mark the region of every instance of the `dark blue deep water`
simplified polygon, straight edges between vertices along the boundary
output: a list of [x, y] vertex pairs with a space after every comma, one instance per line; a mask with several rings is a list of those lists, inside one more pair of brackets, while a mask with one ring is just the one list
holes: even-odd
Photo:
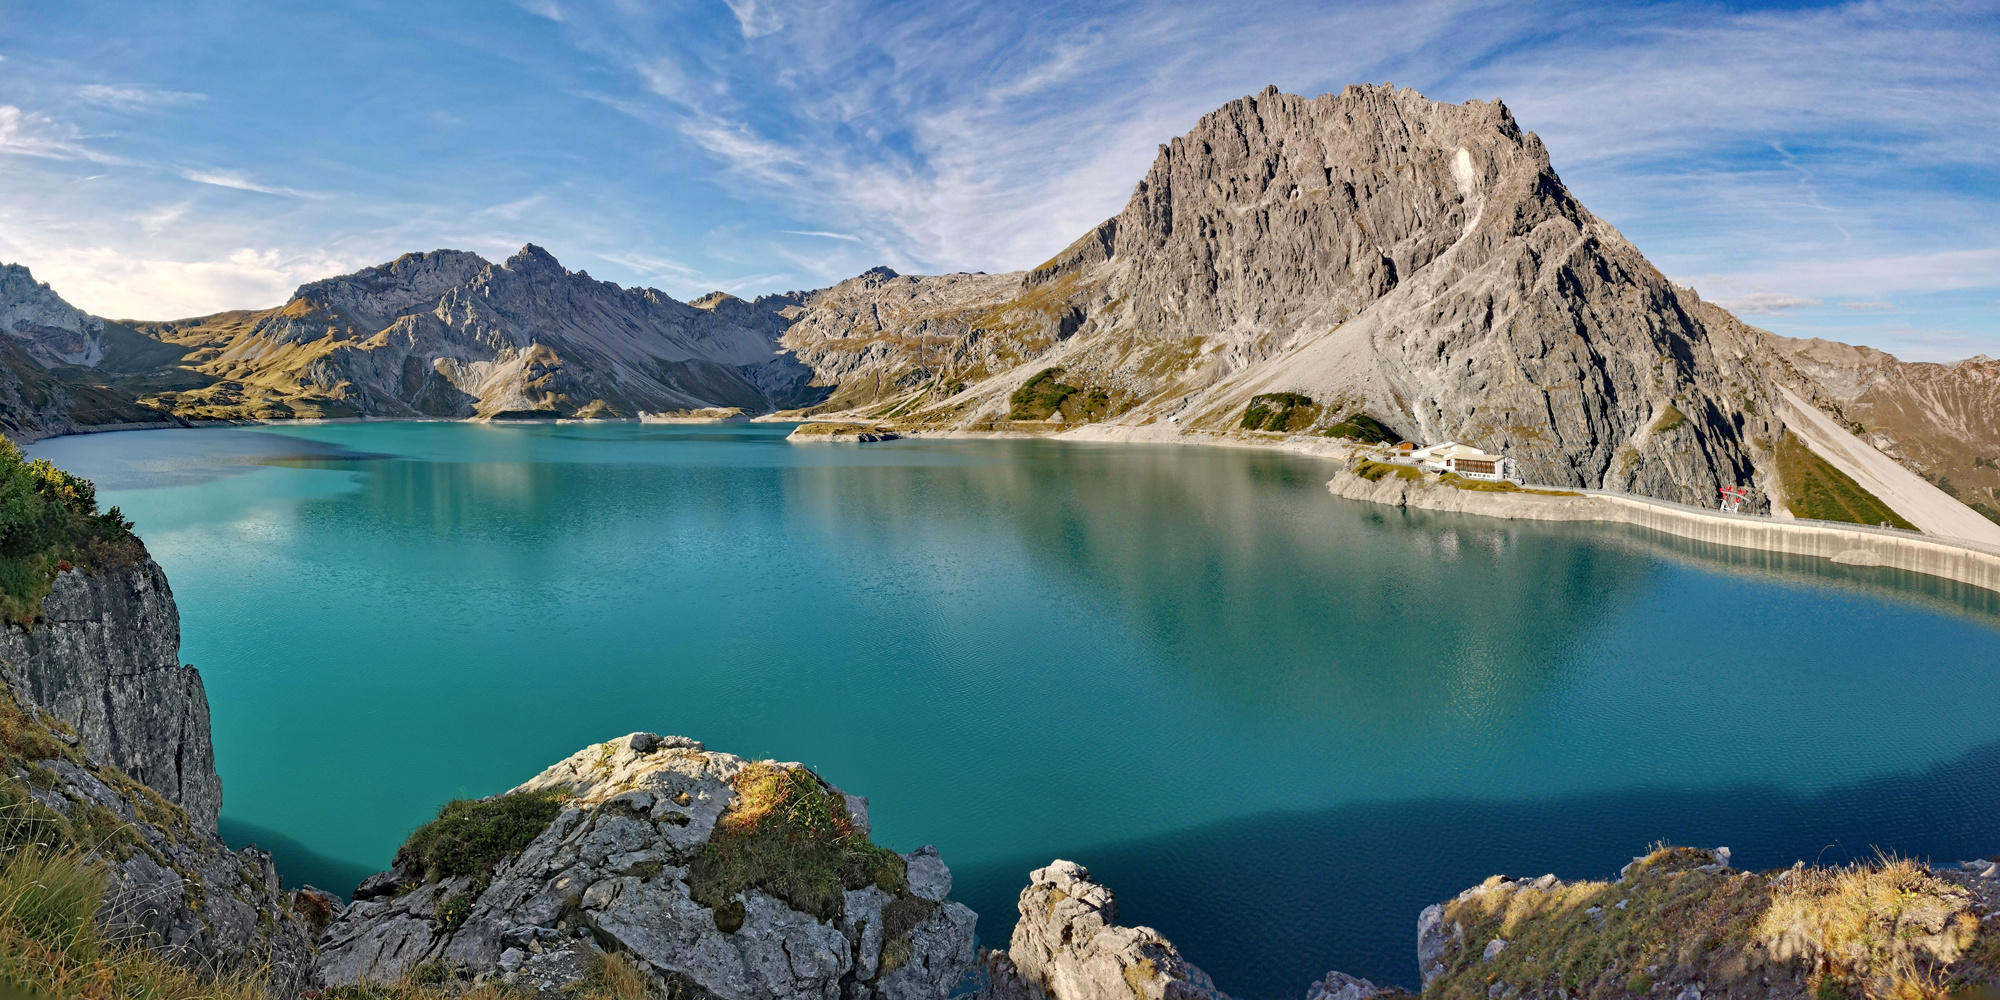
[[1893, 852], [1952, 859], [2000, 850], [2000, 597], [1920, 576], [1682, 543], [1627, 528], [1541, 525], [1391, 510], [1329, 497], [1319, 461], [1222, 449], [979, 441], [790, 446], [785, 427], [402, 423], [106, 434], [46, 441], [32, 451], [99, 481], [105, 501], [122, 505], [171, 577], [184, 619], [183, 659], [203, 669], [212, 707], [228, 837], [274, 849], [289, 880], [347, 891], [449, 797], [502, 791], [586, 744], [639, 729], [688, 735], [733, 753], [807, 762], [847, 790], [872, 797], [877, 841], [902, 849], [937, 843], [990, 944], [1004, 943], [1025, 872], [1058, 856], [1083, 862], [1118, 892], [1125, 921], [1155, 925], [1231, 992], [1255, 1000], [1293, 999], [1328, 968], [1413, 985], [1416, 912], [1493, 873], [1604, 877], [1656, 839], [1732, 848], [1743, 867]]

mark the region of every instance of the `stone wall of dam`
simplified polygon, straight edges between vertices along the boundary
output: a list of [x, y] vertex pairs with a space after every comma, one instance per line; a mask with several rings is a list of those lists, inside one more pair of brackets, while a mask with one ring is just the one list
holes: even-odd
[[1327, 483], [1335, 496], [1413, 508], [1545, 521], [1600, 521], [1632, 524], [1693, 541], [1827, 559], [1845, 565], [1890, 568], [1933, 576], [2000, 593], [2000, 548], [1973, 541], [1918, 534], [1901, 530], [1730, 513], [1607, 491], [1537, 492], [1485, 492], [1462, 490], [1437, 481], [1435, 475], [1413, 480], [1389, 475], [1376, 482], [1343, 470]]

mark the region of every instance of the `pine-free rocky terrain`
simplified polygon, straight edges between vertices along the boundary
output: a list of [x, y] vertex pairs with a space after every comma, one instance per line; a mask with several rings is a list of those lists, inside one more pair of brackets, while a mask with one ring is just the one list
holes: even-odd
[[[1867, 348], [1783, 338], [1749, 326], [1664, 275], [1615, 229], [1576, 201], [1550, 166], [1549, 151], [1498, 102], [1436, 103], [1409, 89], [1359, 85], [1311, 99], [1267, 90], [1226, 104], [1165, 145], [1124, 209], [1033, 270], [1003, 274], [901, 275], [882, 267], [823, 289], [740, 299], [720, 292], [682, 303], [656, 290], [601, 283], [530, 244], [504, 263], [443, 249], [304, 285], [283, 306], [158, 323], [88, 317], [16, 264], [0, 271], [0, 427], [18, 439], [99, 428], [225, 420], [373, 418], [618, 418], [719, 407], [846, 423], [885, 433], [1020, 433], [1145, 440], [1343, 438], [1362, 425], [1417, 442], [1453, 440], [1514, 457], [1529, 482], [1616, 489], [1714, 507], [1719, 486], [1754, 486], [1758, 510], [1807, 505], [1788, 494], [1778, 450], [1788, 436], [1779, 391], [1787, 388], [1973, 511], [2000, 518], [2000, 366], [1982, 357], [1947, 365], [1906, 363]], [[1282, 422], [1247, 419], [1271, 398], [1289, 399]]]

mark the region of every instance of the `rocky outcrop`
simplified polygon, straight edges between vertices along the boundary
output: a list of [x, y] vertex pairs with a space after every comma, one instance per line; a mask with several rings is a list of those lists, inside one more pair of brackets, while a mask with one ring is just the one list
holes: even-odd
[[179, 664], [179, 615], [163, 571], [148, 557], [134, 565], [103, 569], [93, 574], [74, 569], [59, 573], [31, 630], [13, 624], [0, 633], [0, 678], [27, 703], [72, 728], [91, 757], [142, 782], [185, 811], [200, 830], [214, 833], [223, 796], [210, 742], [209, 711], [202, 682], [194, 667]]
[[1058, 860], [1030, 874], [1030, 885], [1019, 895], [1019, 917], [1007, 951], [986, 954], [987, 995], [995, 1000], [1177, 1000], [1227, 1000], [1207, 974], [1182, 958], [1173, 945], [1150, 927], [1119, 927], [1114, 893], [1091, 879], [1089, 871], [1073, 862]]
[[799, 765], [746, 761], [683, 738], [639, 733], [585, 749], [483, 806], [496, 809], [545, 795], [561, 808], [515, 852], [473, 871], [437, 870], [407, 845], [395, 869], [366, 880], [324, 940], [318, 967], [329, 985], [395, 981], [425, 963], [438, 963], [460, 976], [559, 992], [604, 952], [617, 953], [676, 995], [744, 1000], [790, 998], [914, 1000], [946, 997], [973, 965], [973, 912], [950, 900], [951, 875], [932, 848], [898, 856], [868, 843], [865, 800], [842, 794]]
[[211, 829], [160, 794], [100, 758], [74, 728], [35, 707], [12, 682], [0, 691], [0, 804], [5, 836], [82, 851], [103, 863], [108, 885], [99, 920], [114, 937], [144, 944], [170, 959], [206, 974], [239, 974], [264, 981], [274, 996], [289, 996], [313, 984], [312, 940], [335, 901], [311, 890], [285, 893], [269, 854], [252, 848], [232, 852]]
[[1634, 859], [1614, 881], [1564, 881], [1551, 874], [1529, 879], [1493, 878], [1421, 913], [1418, 926], [1419, 969], [1426, 998], [1575, 997], [1640, 996], [1801, 1000], [1807, 997], [1933, 995], [2000, 979], [1991, 948], [1976, 945], [2000, 901], [2000, 870], [1990, 860], [1932, 868], [1894, 858], [1841, 868], [1794, 867], [1760, 874], [1731, 868], [1729, 849], [1664, 848]]
[[67, 303], [48, 284], [36, 282], [26, 266], [0, 264], [0, 331], [15, 340], [38, 362], [46, 366], [55, 364], [94, 365], [103, 357], [104, 322]]

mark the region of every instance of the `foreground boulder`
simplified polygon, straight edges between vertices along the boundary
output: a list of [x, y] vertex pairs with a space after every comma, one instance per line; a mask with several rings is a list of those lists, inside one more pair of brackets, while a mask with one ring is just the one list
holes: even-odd
[[869, 842], [865, 799], [844, 795], [802, 765], [747, 761], [684, 738], [638, 733], [584, 749], [506, 794], [475, 802], [454, 802], [404, 846], [391, 871], [369, 878], [323, 939], [318, 970], [331, 987], [447, 976], [504, 982], [555, 994], [602, 967], [606, 954], [652, 978], [671, 996], [733, 1000], [788, 998], [915, 1000], [947, 996], [974, 965], [973, 912], [948, 898], [952, 877], [932, 847], [901, 855]]
[[1093, 882], [1087, 869], [1070, 861], [1058, 860], [1030, 874], [1030, 885], [1019, 895], [1019, 917], [1008, 950], [987, 953], [984, 960], [988, 977], [987, 995], [995, 1000], [1225, 1000], [1207, 974], [1181, 957], [1172, 944], [1150, 927], [1118, 927], [1115, 897], [1109, 888]]

